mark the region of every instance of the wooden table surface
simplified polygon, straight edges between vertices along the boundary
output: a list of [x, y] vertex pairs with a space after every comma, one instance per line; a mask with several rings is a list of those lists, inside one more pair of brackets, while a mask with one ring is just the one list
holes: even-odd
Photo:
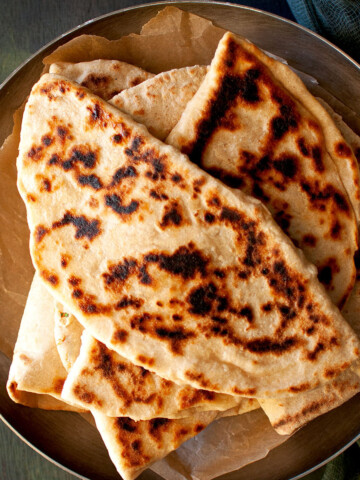
[[[20, 64], [41, 47], [59, 35], [94, 17], [132, 5], [147, 3], [143, 0], [50, 0], [0, 0], [0, 83]], [[45, 459], [20, 440], [6, 425], [0, 422], [0, 480], [72, 480], [77, 478], [62, 470]], [[239, 3], [272, 12], [287, 18], [294, 20], [290, 10], [285, 0], [244, 0]], [[318, 480], [322, 476], [323, 468], [305, 478], [307, 480]]]

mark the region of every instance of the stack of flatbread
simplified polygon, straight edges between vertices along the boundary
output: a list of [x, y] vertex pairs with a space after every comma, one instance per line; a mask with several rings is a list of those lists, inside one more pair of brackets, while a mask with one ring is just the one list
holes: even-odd
[[137, 67], [114, 60], [99, 60], [77, 64], [57, 63], [34, 85], [24, 111], [18, 161], [18, 188], [25, 203], [31, 236], [30, 251], [36, 271], [21, 325], [9, 376], [8, 391], [14, 401], [30, 406], [91, 412], [115, 465], [122, 477], [129, 480], [223, 415], [238, 415], [261, 407], [278, 434], [291, 434], [315, 417], [338, 406], [360, 391], [357, 307], [358, 288], [354, 261], [360, 212], [359, 173], [354, 151], [359, 145], [356, 135], [308, 92], [299, 78], [285, 65], [273, 59], [244, 39], [227, 32], [220, 42], [210, 66], [191, 66], [154, 75]]

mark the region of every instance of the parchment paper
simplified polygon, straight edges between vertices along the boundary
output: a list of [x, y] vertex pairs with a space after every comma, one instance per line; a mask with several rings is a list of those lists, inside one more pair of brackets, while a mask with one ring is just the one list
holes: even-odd
[[[59, 61], [79, 62], [102, 58], [123, 60], [155, 73], [184, 66], [199, 64], [206, 65], [210, 63], [219, 40], [225, 32], [207, 20], [173, 7], [167, 7], [142, 28], [140, 35], [133, 34], [114, 41], [94, 36], [80, 36], [60, 47], [44, 59], [45, 71], [52, 62]], [[288, 437], [278, 435], [272, 428], [266, 416], [260, 409], [240, 416], [224, 418], [215, 422], [199, 435], [185, 444], [152, 467], [154, 471], [168, 480], [188, 479], [207, 480], [239, 468], [264, 457], [273, 448], [286, 441]], [[25, 216], [25, 209], [16, 189], [16, 171], [15, 166], [22, 111], [18, 111], [15, 116], [13, 133], [5, 142], [0, 152], [0, 218], [1, 222], [0, 243], [0, 307], [2, 313], [0, 317], [0, 348], [7, 356], [11, 356], [28, 290], [33, 276], [33, 269], [28, 251], [28, 229]]]
[[28, 245], [29, 241], [29, 233], [27, 224], [25, 207], [16, 188], [16, 159], [20, 133], [20, 124], [23, 110], [22, 108], [14, 114], [14, 126], [13, 133], [5, 141], [0, 151], [0, 264], [0, 349], [6, 356], [11, 357], [16, 340], [20, 323], [34, 271], [30, 258]]
[[72, 62], [87, 61], [99, 58], [122, 60], [136, 65], [153, 73], [157, 73], [175, 68], [199, 64], [204, 65], [210, 64], [219, 41], [226, 31], [214, 26], [210, 21], [174, 7], [167, 7], [162, 10], [142, 28], [140, 35], [131, 34], [116, 41], [110, 41], [101, 37], [83, 35], [74, 39], [56, 50], [42, 61], [46, 66], [56, 61], [67, 61]]

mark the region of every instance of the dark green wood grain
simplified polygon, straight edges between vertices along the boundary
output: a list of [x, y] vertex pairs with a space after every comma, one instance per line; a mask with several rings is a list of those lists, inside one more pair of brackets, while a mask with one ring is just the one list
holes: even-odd
[[74, 480], [77, 478], [61, 469], [47, 460], [27, 445], [19, 438], [4, 424], [0, 420], [0, 476], [1, 480]]

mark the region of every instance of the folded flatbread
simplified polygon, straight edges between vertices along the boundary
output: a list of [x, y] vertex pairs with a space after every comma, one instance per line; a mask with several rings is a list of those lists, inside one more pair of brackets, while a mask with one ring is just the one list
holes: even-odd
[[355, 279], [353, 256], [357, 248], [357, 227], [356, 216], [359, 212], [359, 171], [354, 155], [327, 112], [306, 89], [300, 79], [285, 65], [269, 57], [251, 43], [228, 32], [220, 42], [209, 71], [199, 89], [184, 111], [180, 120], [168, 137], [167, 142], [189, 155], [191, 160], [226, 183], [258, 198], [267, 206], [281, 227], [304, 252], [307, 258], [319, 268], [319, 279], [324, 285], [333, 302], [340, 306], [344, 304], [352, 289]]
[[133, 87], [155, 75], [133, 65], [117, 60], [110, 60], [100, 59], [87, 62], [72, 63], [66, 62], [60, 62], [51, 64], [49, 69], [50, 73], [59, 74], [88, 88], [97, 95], [106, 100], [116, 95], [125, 89]]
[[[205, 390], [197, 390], [188, 386], [179, 386], [170, 381], [161, 378], [142, 367], [136, 366], [92, 337], [88, 332], [84, 331], [81, 342], [82, 346], [77, 359], [69, 372], [62, 391], [62, 398], [83, 408], [99, 412], [108, 416], [127, 416], [137, 421], [150, 419], [158, 417], [175, 418], [187, 417], [199, 411], [219, 410], [224, 411], [236, 407], [237, 415], [260, 407], [256, 400], [210, 392]], [[72, 346], [68, 342], [67, 346], [72, 350]]]
[[36, 407], [51, 410], [61, 410], [84, 411], [84, 409], [64, 402], [61, 398], [61, 393], [67, 374], [58, 356], [53, 333], [54, 323], [54, 301], [50, 294], [45, 290], [37, 275], [35, 275], [29, 294], [15, 347], [7, 385], [8, 392], [13, 401], [31, 407]]
[[[145, 124], [152, 133], [158, 138], [165, 138], [165, 130], [170, 130], [175, 126], [187, 104], [200, 85], [199, 77], [204, 78], [206, 71], [205, 67], [192, 67], [166, 72], [144, 82], [140, 85], [124, 91], [112, 99], [111, 102], [126, 113], [130, 114], [138, 121]], [[336, 379], [311, 391], [286, 399], [271, 399], [261, 401], [262, 405], [272, 424], [280, 434], [291, 434], [306, 423], [327, 411], [340, 405], [357, 393], [360, 387], [359, 378], [352, 370], [343, 373]], [[340, 117], [322, 100], [318, 99], [329, 112], [349, 145], [356, 151], [360, 144], [358, 137], [342, 122]], [[71, 314], [65, 318], [58, 315], [58, 325], [74, 325], [75, 330], [81, 327]], [[80, 351], [80, 335], [71, 335], [67, 327], [67, 333], [62, 332], [63, 341], [68, 341], [72, 338], [78, 339]], [[67, 393], [71, 384], [74, 390], [74, 372], [65, 384], [63, 395]], [[182, 95], [183, 84], [192, 86]], [[165, 112], [164, 116], [159, 115], [158, 102], [161, 102], [161, 111]], [[75, 403], [74, 392], [67, 398]], [[349, 300], [353, 311], [353, 302], [354, 292]], [[63, 344], [59, 341], [57, 349], [61, 349]], [[350, 325], [356, 330], [356, 325], [350, 321]], [[171, 111], [171, 119], [166, 113]], [[83, 358], [86, 363], [87, 359], [83, 354]], [[110, 397], [114, 396], [113, 392]], [[135, 97], [135, 101], [131, 100]]]
[[[54, 320], [54, 300], [49, 294], [35, 275], [29, 295], [17, 342], [11, 367], [7, 387], [10, 397], [16, 402], [27, 406], [53, 410], [67, 410], [81, 412], [86, 411], [60, 400], [60, 395], [67, 373], [60, 361], [53, 336]], [[93, 412], [97, 427], [109, 452], [111, 458], [120, 474], [124, 480], [132, 480], [153, 463], [162, 458], [186, 441], [199, 433], [218, 416], [218, 412], [198, 412], [191, 417], [174, 420], [162, 418], [141, 422], [135, 422], [129, 418], [111, 418], [97, 412]], [[66, 343], [67, 347], [74, 348], [73, 344]], [[230, 410], [229, 414], [237, 413]]]
[[56, 75], [44, 75], [34, 87], [24, 113], [18, 163], [18, 186], [27, 207], [32, 259], [44, 282], [56, 298], [66, 306], [95, 338], [136, 364], [152, 370], [162, 377], [180, 383], [218, 392], [259, 398], [293, 394], [313, 388], [340, 373], [359, 357], [359, 341], [328, 298], [316, 277], [316, 271], [286, 237], [260, 202], [225, 186], [202, 171], [176, 150], [151, 137], [146, 129], [81, 87]]
[[[261, 405], [268, 417], [272, 425], [279, 434], [291, 434], [309, 421], [330, 410], [339, 406], [356, 394], [360, 392], [360, 373], [359, 362], [357, 362], [352, 369], [345, 371], [336, 378], [328, 383], [309, 391], [295, 397], [284, 399], [273, 399], [261, 400]], [[360, 265], [358, 261], [358, 254], [355, 254], [357, 271], [356, 281], [350, 296], [342, 310], [342, 314], [360, 338]], [[338, 114], [323, 100], [319, 98], [317, 99], [329, 113], [357, 158], [360, 151], [360, 138], [349, 128]]]
[[[355, 395], [360, 392], [360, 373], [359, 362], [357, 362], [352, 369], [348, 369], [333, 380], [312, 390], [293, 397], [281, 399], [270, 399], [260, 400], [260, 404], [270, 421], [272, 425], [279, 434], [286, 435], [291, 434], [308, 422], [328, 411], [341, 405]], [[343, 315], [360, 338], [360, 279], [358, 279], [355, 284], [354, 288], [345, 306], [342, 311]]]
[[[92, 413], [99, 431], [111, 458], [116, 468], [124, 480], [131, 480], [137, 477], [140, 473], [186, 441], [199, 433], [214, 420], [221, 417], [237, 415], [245, 412], [243, 408], [236, 407], [222, 412], [209, 411], [205, 412], [195, 412], [189, 417], [177, 419], [157, 418], [146, 421], [136, 421], [127, 417], [110, 417], [103, 414], [97, 409], [93, 409], [95, 402], [90, 402]], [[58, 304], [59, 310], [63, 315], [55, 315], [55, 324], [60, 323], [60, 329], [56, 332], [61, 334], [62, 341], [57, 343], [59, 350], [61, 358], [65, 360], [66, 368], [69, 374], [80, 352], [81, 342], [81, 329], [75, 324], [78, 323], [72, 315], [64, 316], [64, 308]], [[71, 319], [66, 322], [60, 322], [63, 318]], [[112, 367], [117, 366], [113, 362]], [[258, 402], [252, 400], [253, 404]]]
[[[146, 125], [151, 133], [158, 138], [163, 139], [175, 125], [179, 119], [188, 102], [195, 93], [201, 83], [194, 80], [192, 74], [194, 70], [201, 75], [201, 82], [206, 72], [203, 67], [190, 67], [166, 72], [144, 82], [140, 85], [124, 91], [112, 99], [111, 103], [130, 115], [138, 121]], [[260, 401], [263, 407], [275, 429], [281, 434], [290, 434], [311, 420], [333, 408], [339, 406], [358, 392], [360, 388], [360, 379], [352, 370], [348, 370], [335, 379], [315, 389], [296, 396], [283, 399], [270, 399]], [[318, 97], [318, 100], [330, 114], [346, 141], [353, 150], [355, 155], [360, 149], [360, 139], [323, 100]], [[351, 306], [350, 311], [357, 311], [353, 304], [354, 293], [356, 285], [348, 302]], [[184, 85], [190, 85], [185, 95], [182, 95]], [[350, 321], [350, 325], [356, 330], [356, 322]], [[345, 313], [346, 320], [349, 313], [349, 307]], [[161, 103], [161, 110], [157, 107]], [[161, 112], [166, 112], [162, 117]], [[170, 116], [167, 112], [171, 112]]]
[[156, 418], [152, 420], [135, 422], [129, 418], [123, 417], [115, 418], [106, 416], [95, 412], [94, 417], [97, 427], [108, 450], [110, 457], [119, 473], [124, 480], [133, 480], [143, 471], [175, 449], [187, 440], [198, 434], [213, 421], [217, 418], [217, 412], [203, 412], [197, 413], [188, 418], [172, 420], [163, 418]]
[[[257, 400], [230, 396], [202, 390], [196, 390], [188, 386], [180, 387], [153, 374], [141, 367], [137, 367], [124, 358], [111, 351], [85, 332], [83, 340], [83, 349], [64, 386], [62, 397], [86, 408], [90, 407], [109, 416], [126, 415], [137, 420], [163, 416], [167, 418], [175, 418], [187, 416], [199, 409], [204, 410], [226, 410], [237, 406], [237, 413], [240, 414], [259, 407]], [[159, 138], [165, 138], [180, 117], [183, 110], [198, 88], [206, 73], [207, 67], [194, 66], [162, 73], [142, 83], [143, 89], [140, 85], [125, 90], [111, 100], [114, 105], [127, 111], [138, 121], [145, 124]], [[55, 312], [55, 334], [57, 347], [64, 366], [69, 367], [79, 355], [81, 342], [80, 338], [83, 328], [70, 313], [66, 313], [60, 305]], [[74, 77], [74, 69], [82, 72], [89, 62], [78, 64], [65, 64], [62, 70], [64, 76], [79, 82], [81, 76]], [[112, 62], [104, 61], [100, 66], [104, 69], [97, 72], [100, 76], [107, 73]], [[56, 73], [55, 66], [60, 64], [53, 64], [49, 71]], [[91, 85], [86, 85], [93, 93], [97, 93]], [[134, 408], [141, 406], [142, 410], [138, 414]], [[130, 385], [130, 391], [125, 387]], [[123, 367], [120, 371], [119, 364]]]
[[[138, 122], [145, 125], [148, 129], [150, 133], [161, 140], [164, 140], [179, 120], [186, 105], [197, 91], [205, 76], [208, 67], [204, 66], [192, 66], [161, 73], [135, 87], [124, 90], [119, 94], [113, 97], [110, 102], [118, 108], [131, 116]], [[89, 88], [94, 93], [96, 93], [93, 89]]]
[[[123, 396], [118, 394], [122, 380], [114, 382], [114, 371], [119, 372], [114, 366], [105, 369], [111, 371], [112, 375], [104, 374], [104, 365], [90, 365], [95, 356], [91, 354], [91, 350], [98, 352], [95, 358], [103, 358], [106, 352], [110, 352], [109, 360], [118, 354], [107, 349], [105, 345], [97, 341], [86, 332], [81, 353], [81, 335], [84, 329], [81, 324], [58, 303], [55, 313], [55, 339], [59, 354], [65, 368], [69, 372], [77, 359], [76, 364], [64, 385], [62, 397], [89, 408], [89, 403], [95, 411], [111, 416], [120, 415], [119, 406], [119, 395], [122, 406], [125, 402]], [[124, 90], [110, 100], [112, 104], [146, 126], [156, 138], [163, 139], [167, 136], [178, 121], [188, 102], [196, 92], [204, 78], [208, 67], [192, 66], [161, 73], [137, 86]], [[229, 408], [236, 398], [237, 404], [236, 413], [229, 410], [229, 414], [240, 414], [258, 407], [256, 399], [241, 399], [237, 395], [231, 403], [229, 396], [201, 390], [195, 390], [188, 386], [180, 387], [153, 374], [141, 367], [137, 367], [119, 355], [123, 366], [127, 366], [125, 374], [133, 382], [132, 391], [127, 393], [127, 416], [139, 421], [129, 409], [129, 396], [137, 389], [136, 384], [140, 376], [133, 375], [138, 370], [142, 370], [160, 382], [172, 386], [167, 388], [167, 399], [174, 400], [174, 391], [169, 395], [171, 389], [179, 392], [176, 398], [179, 407], [188, 409], [178, 411], [176, 416], [174, 406], [171, 412], [161, 412], [167, 418], [189, 414], [191, 409], [197, 411], [199, 402], [211, 399], [212, 409], [223, 409], [226, 404]], [[73, 76], [74, 64], [53, 64], [50, 68], [50, 73], [60, 73], [67, 78], [80, 82], [81, 76]], [[101, 71], [97, 72], [101, 76], [107, 73], [111, 62], [103, 62]], [[103, 92], [97, 92], [93, 85], [85, 85], [91, 91], [105, 99]], [[87, 66], [90, 62], [85, 62], [78, 65], [75, 71], [83, 72], [83, 66]], [[226, 400], [222, 405], [213, 401], [217, 396]], [[163, 409], [163, 397], [157, 399]], [[147, 398], [154, 396], [154, 392], [147, 392]], [[94, 386], [94, 375], [99, 378]], [[57, 65], [63, 65], [61, 71]], [[96, 397], [100, 391], [101, 398]], [[128, 375], [131, 367], [132, 375]], [[137, 394], [139, 404], [141, 399]], [[196, 408], [190, 405], [198, 404]], [[147, 415], [152, 414], [147, 410]]]

